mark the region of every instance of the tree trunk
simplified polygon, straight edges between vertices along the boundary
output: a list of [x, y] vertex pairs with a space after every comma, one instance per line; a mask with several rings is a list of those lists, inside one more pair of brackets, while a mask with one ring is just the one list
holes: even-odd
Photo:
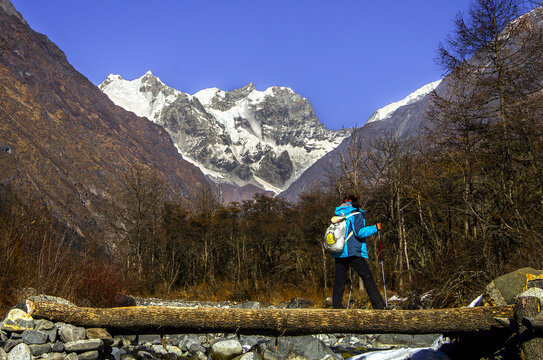
[[513, 306], [463, 308], [431, 310], [364, 310], [316, 309], [250, 309], [228, 308], [191, 308], [151, 306], [147, 307], [91, 308], [68, 306], [51, 302], [26, 300], [27, 312], [36, 319], [46, 319], [57, 322], [63, 322], [85, 327], [103, 327], [115, 333], [192, 333], [219, 332], [253, 334], [293, 335], [327, 333], [394, 333], [415, 334], [438, 333], [462, 333], [476, 331], [486, 331], [504, 327], [494, 318], [499, 317], [509, 318], [513, 316]]

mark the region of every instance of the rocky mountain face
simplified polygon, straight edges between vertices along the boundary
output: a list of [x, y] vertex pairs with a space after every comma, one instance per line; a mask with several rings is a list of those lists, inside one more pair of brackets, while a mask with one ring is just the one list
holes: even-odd
[[121, 186], [121, 173], [135, 165], [156, 169], [164, 177], [171, 196], [189, 197], [197, 186], [206, 186], [207, 181], [199, 169], [182, 158], [164, 129], [145, 118], [139, 117], [117, 106], [95, 86], [69, 64], [63, 52], [45, 36], [32, 30], [8, 0], [0, 0], [0, 44], [9, 44], [0, 55], [0, 164], [0, 185], [9, 186], [24, 198], [35, 198], [45, 204], [51, 212], [64, 222], [84, 235], [99, 231], [103, 226], [107, 206], [116, 190]]
[[[99, 87], [116, 104], [140, 116], [144, 116], [165, 128], [184, 157], [196, 165], [213, 180], [231, 197], [233, 189], [250, 185], [253, 190], [263, 189], [277, 193], [285, 189], [305, 170], [325, 154], [335, 148], [348, 135], [346, 130], [335, 131], [329, 130], [318, 120], [309, 101], [285, 87], [272, 87], [259, 92], [252, 83], [240, 89], [226, 92], [217, 88], [204, 89], [192, 95], [176, 90], [166, 85], [149, 71], [141, 77], [131, 81], [122, 79], [119, 75], [110, 75]], [[238, 191], [237, 200], [242, 198], [238, 195], [247, 191]]]
[[[366, 144], [374, 137], [386, 134], [394, 135], [399, 137], [415, 135], [422, 132], [426, 124], [426, 115], [431, 92], [435, 90], [439, 92], [442, 88], [446, 87], [446, 81], [439, 80], [426, 85], [415, 91], [403, 99], [388, 105], [374, 112], [370, 118], [360, 130], [361, 140], [362, 144]], [[295, 202], [300, 194], [317, 186], [321, 183], [327, 181], [330, 169], [334, 169], [334, 165], [338, 165], [336, 161], [341, 155], [346, 153], [350, 138], [346, 138], [337, 148], [325, 155], [304, 172], [289, 188], [280, 194], [281, 197], [291, 202]]]

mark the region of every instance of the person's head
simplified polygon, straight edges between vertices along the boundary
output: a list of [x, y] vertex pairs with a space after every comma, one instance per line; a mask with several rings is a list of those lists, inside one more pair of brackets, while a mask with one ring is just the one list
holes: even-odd
[[350, 194], [351, 195], [347, 195], [344, 202], [346, 203], [350, 203], [352, 207], [359, 208], [360, 206], [358, 199], [359, 198], [354, 195]]

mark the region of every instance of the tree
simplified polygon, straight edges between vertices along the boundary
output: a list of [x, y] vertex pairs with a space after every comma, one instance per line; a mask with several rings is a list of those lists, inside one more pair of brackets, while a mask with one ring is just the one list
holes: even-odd
[[164, 213], [164, 207], [166, 200], [166, 182], [158, 171], [139, 165], [135, 165], [123, 173], [120, 179], [121, 187], [115, 194], [112, 209], [111, 229], [115, 235], [116, 242], [112, 245], [114, 254], [126, 278], [139, 279], [133, 282], [144, 286], [144, 280], [153, 278], [156, 272], [155, 263], [156, 258], [153, 252], [156, 244], [162, 235], [162, 221]]
[[[542, 134], [541, 99], [543, 64], [543, 29], [539, 24], [543, 14], [543, 8], [521, 16], [523, 10], [521, 0], [478, 0], [473, 3], [466, 18], [460, 13], [455, 20], [455, 31], [439, 49], [440, 62], [448, 75], [434, 96], [430, 113], [435, 152], [442, 155], [436, 157], [446, 170], [453, 190], [462, 200], [462, 204], [450, 212], [460, 212], [463, 231], [459, 233], [469, 247], [476, 240], [484, 254], [475, 260], [485, 271], [499, 273], [501, 266], [509, 261], [508, 257], [524, 252], [526, 234], [543, 241], [539, 225], [542, 212], [540, 171]], [[462, 249], [458, 242], [454, 249]]]

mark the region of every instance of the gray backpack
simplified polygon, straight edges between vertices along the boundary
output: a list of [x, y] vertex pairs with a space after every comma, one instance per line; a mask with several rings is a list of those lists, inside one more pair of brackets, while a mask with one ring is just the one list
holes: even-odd
[[331, 220], [331, 224], [326, 231], [323, 244], [325, 249], [330, 252], [342, 252], [346, 242], [353, 234], [352, 230], [346, 237], [347, 231], [347, 224], [346, 219], [356, 214], [360, 214], [360, 212], [354, 212], [346, 216], [334, 216]]

